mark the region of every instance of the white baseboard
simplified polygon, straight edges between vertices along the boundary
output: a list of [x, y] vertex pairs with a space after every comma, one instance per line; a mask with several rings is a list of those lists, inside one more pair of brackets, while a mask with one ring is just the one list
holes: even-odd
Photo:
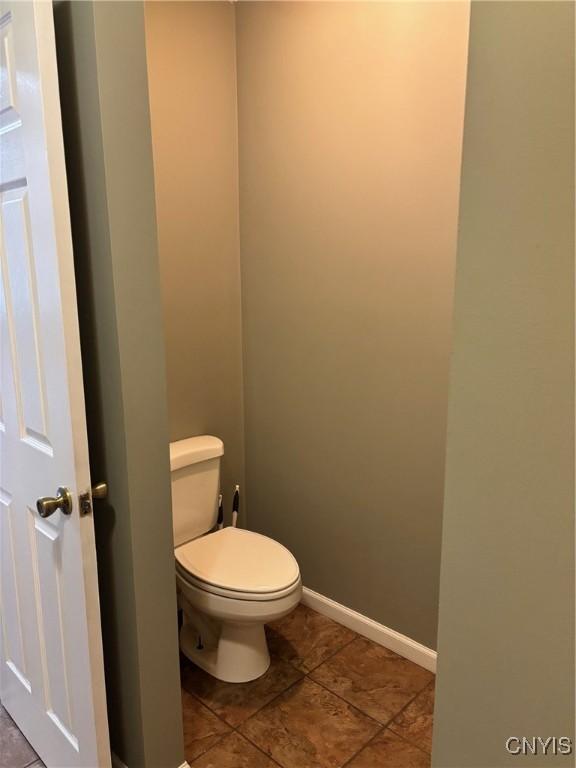
[[321, 614], [326, 616], [361, 635], [419, 665], [436, 674], [437, 652], [402, 634], [379, 623], [304, 586], [303, 590], [302, 603]]
[[[119, 757], [112, 751], [111, 758], [112, 768], [128, 768]], [[179, 768], [190, 768], [189, 764], [185, 761]]]

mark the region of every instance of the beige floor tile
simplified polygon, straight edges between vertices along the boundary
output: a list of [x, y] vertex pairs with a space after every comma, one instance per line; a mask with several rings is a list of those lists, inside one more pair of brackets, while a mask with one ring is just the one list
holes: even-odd
[[310, 677], [383, 724], [390, 720], [419, 692], [433, 679], [432, 673], [394, 653], [364, 638], [359, 637], [311, 673]]
[[288, 690], [241, 726], [240, 731], [263, 751], [285, 768], [340, 768], [377, 733], [380, 727], [378, 723], [359, 712], [344, 701], [310, 680], [305, 679]]
[[430, 768], [430, 756], [415, 746], [408, 743], [386, 729], [372, 741], [348, 764], [345, 768]]

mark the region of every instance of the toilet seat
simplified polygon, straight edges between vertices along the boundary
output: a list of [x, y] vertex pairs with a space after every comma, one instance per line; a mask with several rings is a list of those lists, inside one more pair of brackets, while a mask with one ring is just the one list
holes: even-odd
[[210, 593], [239, 600], [262, 601], [277, 600], [300, 588], [300, 574], [297, 562], [289, 550], [269, 537], [239, 528], [228, 527], [193, 540], [175, 548], [176, 566], [179, 577], [197, 589]]

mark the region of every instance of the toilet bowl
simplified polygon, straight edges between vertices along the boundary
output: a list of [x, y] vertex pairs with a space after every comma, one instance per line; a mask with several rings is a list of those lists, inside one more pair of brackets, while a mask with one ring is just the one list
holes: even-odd
[[214, 677], [227, 682], [247, 682], [263, 675], [271, 664], [263, 625], [290, 613], [300, 601], [302, 589], [298, 564], [289, 550], [269, 537], [239, 528], [229, 527], [214, 531], [217, 513], [220, 456], [224, 453], [222, 441], [209, 435], [171, 443], [170, 448], [178, 605], [184, 615], [180, 632], [180, 649], [185, 656]]
[[229, 682], [244, 682], [257, 678], [266, 672], [270, 663], [264, 628], [265, 623], [278, 619], [292, 611], [301, 599], [301, 581], [297, 563], [289, 551], [270, 538], [241, 529], [229, 527], [194, 540], [175, 549], [177, 582], [184, 618], [180, 636], [181, 650], [188, 658], [213, 676]]

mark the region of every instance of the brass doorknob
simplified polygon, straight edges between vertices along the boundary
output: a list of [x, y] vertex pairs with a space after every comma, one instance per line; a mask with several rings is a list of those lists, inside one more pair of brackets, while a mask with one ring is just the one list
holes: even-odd
[[92, 487], [91, 494], [93, 499], [106, 499], [108, 492], [108, 487], [106, 482], [100, 482]]
[[79, 498], [80, 506], [80, 515], [84, 516], [92, 513], [93, 509], [92, 500], [107, 499], [108, 489], [107, 483], [101, 482], [93, 486], [90, 491], [80, 494]]
[[59, 509], [64, 515], [71, 515], [73, 503], [69, 488], [61, 487], [57, 489], [57, 497], [42, 497], [38, 499], [36, 504], [39, 515], [43, 518], [47, 518]]

